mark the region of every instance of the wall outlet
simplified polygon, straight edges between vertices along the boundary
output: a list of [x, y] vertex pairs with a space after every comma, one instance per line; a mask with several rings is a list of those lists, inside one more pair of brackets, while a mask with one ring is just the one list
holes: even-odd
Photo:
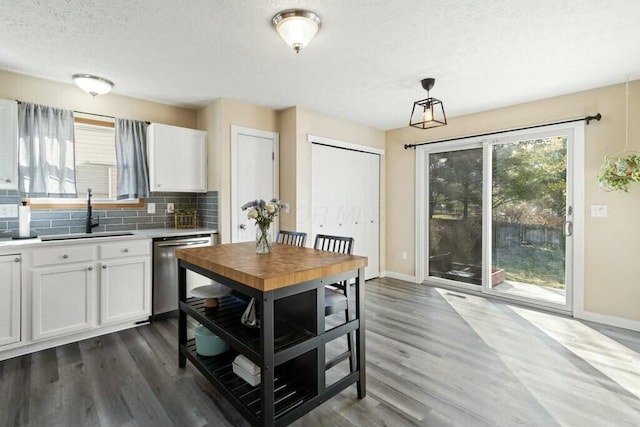
[[407, 260], [408, 259], [408, 255], [406, 251], [403, 251], [402, 254], [402, 258], [403, 260]]
[[12, 204], [0, 204], [0, 218], [8, 218], [17, 217], [18, 215], [18, 205]]
[[603, 217], [603, 218], [608, 216], [608, 206], [606, 205], [591, 205], [591, 216], [594, 217]]
[[147, 210], [149, 214], [155, 214], [156, 212], [156, 208], [155, 203], [148, 203], [147, 206]]
[[167, 203], [167, 213], [174, 213], [174, 203]]

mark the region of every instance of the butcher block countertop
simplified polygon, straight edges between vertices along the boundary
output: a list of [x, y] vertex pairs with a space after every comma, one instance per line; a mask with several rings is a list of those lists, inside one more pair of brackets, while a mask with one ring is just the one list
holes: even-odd
[[270, 291], [307, 281], [362, 268], [367, 265], [367, 258], [354, 255], [349, 255], [276, 243], [272, 244], [272, 254], [255, 254], [255, 242], [246, 242], [176, 250], [176, 258], [231, 279], [261, 291]]

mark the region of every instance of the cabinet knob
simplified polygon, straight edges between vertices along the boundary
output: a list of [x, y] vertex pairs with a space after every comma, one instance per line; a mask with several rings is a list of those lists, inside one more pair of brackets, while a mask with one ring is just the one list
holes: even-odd
[[94, 270], [93, 269], [93, 266], [89, 266], [88, 269], [90, 271]]
[[65, 253], [62, 257], [64, 258], [62, 259], [67, 259], [69, 256], [66, 254]]
[[123, 251], [123, 252], [128, 253], [129, 251], [128, 247], [127, 249], [126, 247]]
[[358, 222], [355, 222], [355, 225], [358, 225]]
[[13, 181], [9, 178], [8, 178], [4, 181], [7, 183], [11, 183]]
[[239, 228], [243, 230], [247, 228], [246, 225], [247, 224], [241, 224], [240, 223]]
[[107, 265], [102, 265], [102, 269], [107, 269]]
[[15, 259], [14, 257], [14, 262], [20, 262], [20, 258], [16, 257]]

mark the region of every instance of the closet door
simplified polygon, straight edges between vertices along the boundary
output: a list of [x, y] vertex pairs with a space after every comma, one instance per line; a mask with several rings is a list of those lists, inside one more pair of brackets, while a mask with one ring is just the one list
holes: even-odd
[[339, 190], [342, 186], [343, 177], [342, 172], [347, 165], [346, 160], [340, 156], [336, 156], [336, 149], [325, 146], [312, 144], [312, 236], [308, 240], [312, 247], [316, 234], [341, 235], [342, 231], [338, 224], [341, 224], [340, 217], [340, 210], [345, 203], [345, 193]]
[[368, 264], [365, 275], [367, 279], [379, 276], [379, 249], [380, 245], [379, 241], [380, 225], [380, 192], [379, 185], [380, 179], [379, 170], [380, 156], [376, 154], [363, 153], [364, 157], [365, 178], [364, 195], [364, 213], [363, 217], [364, 225], [364, 233], [367, 240], [366, 255], [368, 258]]
[[369, 265], [365, 270], [365, 278], [368, 279], [379, 276], [379, 155], [321, 145], [312, 144], [312, 234], [311, 245], [317, 234], [325, 234], [354, 237], [354, 254], [369, 257]]

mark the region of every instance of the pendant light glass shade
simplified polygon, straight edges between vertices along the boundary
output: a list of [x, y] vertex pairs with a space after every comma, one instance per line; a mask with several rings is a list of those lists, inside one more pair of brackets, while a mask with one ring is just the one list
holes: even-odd
[[298, 54], [303, 47], [307, 46], [320, 29], [321, 25], [321, 18], [313, 12], [307, 10], [295, 9], [290, 9], [278, 13], [272, 19], [272, 24], [276, 30], [289, 46], [291, 46]]
[[435, 84], [435, 78], [426, 78], [421, 81], [422, 86], [427, 92], [428, 98], [414, 102], [410, 120], [410, 126], [422, 129], [427, 129], [447, 125], [447, 120], [442, 101], [438, 99], [429, 96], [429, 92]]
[[111, 91], [114, 85], [111, 81], [104, 78], [88, 74], [76, 74], [72, 76], [77, 86], [86, 92], [87, 92], [93, 96], [105, 94]]

